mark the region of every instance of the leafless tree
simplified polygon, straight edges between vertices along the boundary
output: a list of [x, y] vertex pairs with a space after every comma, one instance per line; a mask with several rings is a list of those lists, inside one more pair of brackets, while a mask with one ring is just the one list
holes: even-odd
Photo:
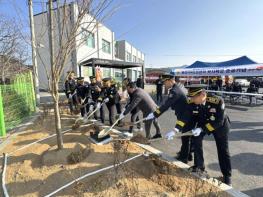
[[12, 77], [9, 75], [13, 75], [16, 72], [22, 71], [20, 70], [26, 67], [23, 65], [26, 63], [29, 57], [28, 52], [26, 49], [29, 46], [24, 39], [27, 36], [21, 34], [21, 28], [22, 28], [17, 22], [15, 19], [9, 19], [4, 16], [5, 15], [0, 15], [0, 67], [1, 79], [4, 84], [5, 82], [7, 77]]
[[[58, 149], [63, 149], [63, 140], [61, 132], [61, 125], [59, 105], [59, 83], [61, 79], [62, 73], [64, 72], [65, 66], [69, 61], [69, 57], [71, 56], [73, 51], [78, 49], [86, 40], [88, 35], [83, 34], [86, 29], [90, 29], [94, 30], [98, 24], [98, 21], [102, 21], [111, 15], [116, 9], [116, 7], [108, 9], [113, 0], [100, 0], [96, 1], [88, 0], [80, 0], [70, 1], [73, 2], [77, 5], [78, 10], [76, 16], [72, 16], [68, 2], [64, 0], [62, 4], [55, 9], [53, 7], [53, 0], [49, 0], [49, 21], [50, 45], [51, 59], [51, 69], [46, 69], [49, 81], [49, 86], [54, 103], [54, 109], [57, 138]], [[73, 22], [72, 21], [72, 17], [74, 17]], [[57, 20], [56, 23], [53, 21]], [[56, 29], [58, 31], [53, 31]]]

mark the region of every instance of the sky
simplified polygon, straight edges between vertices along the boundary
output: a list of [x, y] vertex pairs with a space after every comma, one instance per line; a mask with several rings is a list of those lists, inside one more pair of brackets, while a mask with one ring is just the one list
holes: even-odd
[[[115, 38], [118, 40], [126, 40], [144, 53], [146, 67], [164, 67], [189, 65], [198, 60], [211, 62], [226, 61], [244, 55], [259, 63], [263, 63], [263, 19], [262, 15], [263, 5], [263, 0], [114, 0], [111, 7], [118, 7], [117, 11], [109, 18], [103, 22], [107, 26], [115, 32]], [[28, 8], [25, 0], [0, 0], [0, 12], [16, 18], [18, 10], [22, 19], [27, 20], [28, 14]], [[33, 0], [34, 4], [34, 13], [41, 11], [41, 0]], [[15, 4], [18, 8], [15, 11], [13, 8]]]

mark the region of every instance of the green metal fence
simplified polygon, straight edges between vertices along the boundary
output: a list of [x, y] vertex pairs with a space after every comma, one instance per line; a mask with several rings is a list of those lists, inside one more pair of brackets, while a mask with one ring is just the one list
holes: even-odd
[[0, 136], [5, 136], [6, 132], [11, 129], [15, 127], [22, 122], [29, 116], [36, 111], [36, 105], [33, 82], [32, 72], [27, 72], [25, 73], [16, 75], [11, 81], [11, 84], [4, 85], [0, 85]]

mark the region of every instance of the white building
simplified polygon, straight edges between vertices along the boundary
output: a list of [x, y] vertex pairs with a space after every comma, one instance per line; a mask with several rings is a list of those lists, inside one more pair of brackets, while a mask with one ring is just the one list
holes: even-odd
[[[144, 63], [144, 54], [136, 49], [126, 41], [115, 41], [114, 32], [101, 23], [100, 23], [91, 16], [87, 14], [83, 21], [78, 34], [75, 40], [75, 48], [70, 55], [67, 62], [62, 75], [63, 82], [68, 70], [74, 70], [79, 76], [79, 71], [88, 81], [88, 77], [92, 75], [92, 67], [82, 67], [80, 72], [77, 66], [82, 62], [91, 58], [95, 58], [111, 60], [117, 60], [141, 63]], [[34, 20], [37, 50], [37, 58], [40, 89], [48, 90], [48, 74], [50, 70], [49, 38], [48, 29], [48, 15], [46, 11], [38, 14], [34, 15]], [[58, 20], [58, 8], [54, 12], [54, 33], [55, 57], [58, 52], [59, 40], [66, 40], [66, 36], [60, 37], [61, 25]], [[67, 6], [67, 10], [69, 17], [67, 17], [67, 25], [66, 30], [70, 31], [77, 18], [78, 8], [75, 3], [72, 3]], [[119, 80], [122, 78], [122, 73], [121, 69], [103, 68], [103, 77], [107, 77], [111, 76]], [[141, 68], [132, 68], [124, 71], [124, 75], [129, 77], [135, 80], [141, 73]], [[61, 7], [60, 12], [60, 17], [62, 22], [63, 9]]]
[[[140, 63], [144, 63], [144, 54], [126, 41], [124, 40], [120, 40], [122, 41], [116, 41], [115, 44], [115, 57], [124, 61], [129, 62]], [[125, 73], [126, 76], [130, 78], [134, 81], [135, 80], [142, 74], [141, 69], [142, 68], [133, 68], [131, 69], [127, 69], [127, 71]]]

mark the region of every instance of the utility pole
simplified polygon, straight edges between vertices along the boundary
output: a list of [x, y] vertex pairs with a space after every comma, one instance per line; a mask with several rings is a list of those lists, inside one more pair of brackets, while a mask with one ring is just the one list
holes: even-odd
[[29, 14], [30, 22], [31, 40], [32, 52], [32, 56], [33, 74], [34, 86], [35, 92], [35, 96], [36, 104], [38, 107], [40, 103], [39, 86], [38, 69], [36, 54], [36, 48], [35, 37], [34, 24], [33, 13], [33, 9], [32, 0], [28, 0]]
[[[49, 0], [48, 3], [48, 16], [49, 32], [49, 40], [50, 56], [50, 62], [51, 70], [51, 74], [52, 82], [55, 78], [54, 67], [54, 40], [53, 23], [53, 0]], [[52, 85], [53, 87], [53, 84]]]

